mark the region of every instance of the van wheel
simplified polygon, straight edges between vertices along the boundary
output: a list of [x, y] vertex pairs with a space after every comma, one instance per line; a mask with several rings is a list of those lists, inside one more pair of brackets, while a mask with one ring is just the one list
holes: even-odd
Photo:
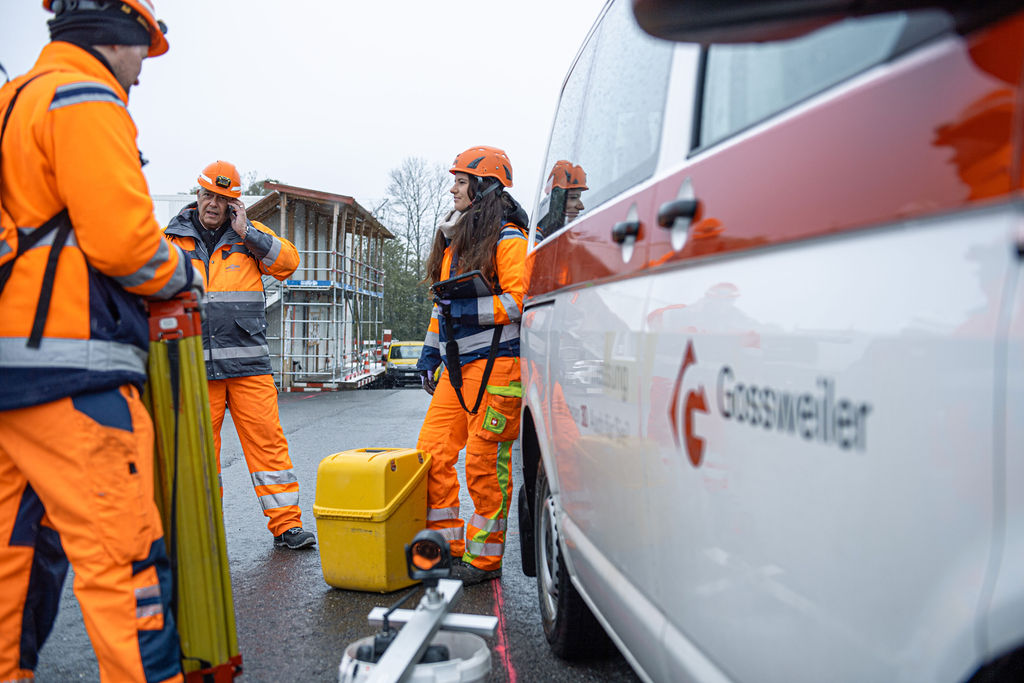
[[534, 535], [537, 583], [543, 629], [552, 651], [562, 659], [575, 659], [609, 651], [610, 642], [607, 635], [573, 585], [562, 560], [554, 500], [542, 461], [538, 466], [534, 512]]
[[1024, 647], [1020, 647], [1015, 650], [1003, 655], [983, 666], [969, 679], [968, 683], [1020, 683], [1024, 674]]

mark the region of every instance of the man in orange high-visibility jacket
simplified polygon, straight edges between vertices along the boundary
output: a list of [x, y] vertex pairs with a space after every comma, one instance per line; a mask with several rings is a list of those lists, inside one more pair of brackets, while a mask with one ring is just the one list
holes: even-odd
[[120, 0], [116, 2], [45, 0], [42, 5], [56, 14], [50, 22], [51, 43], [44, 47], [33, 69], [0, 89], [0, 206], [0, 587], [0, 680], [32, 679], [38, 653], [52, 626], [68, 564], [74, 568], [74, 590], [96, 655], [101, 681], [182, 681], [178, 638], [170, 606], [172, 579], [153, 491], [153, 427], [139, 394], [145, 381], [149, 333], [142, 297], [167, 298], [203, 283], [187, 258], [161, 238], [136, 145], [136, 128], [127, 110], [128, 91], [137, 81], [144, 58], [163, 54], [168, 46], [150, 0]]
[[292, 243], [278, 236], [267, 226], [247, 219], [244, 205], [239, 199], [242, 184], [236, 167], [228, 162], [217, 161], [208, 165], [199, 175], [197, 201], [181, 211], [166, 228], [164, 236], [190, 254], [194, 268], [205, 273], [208, 291], [203, 333], [215, 445], [219, 464], [221, 430], [226, 406], [230, 411], [245, 455], [254, 488], [277, 547], [296, 549], [315, 545], [314, 535], [301, 527], [298, 485], [279, 418], [277, 389], [273, 380], [266, 337], [265, 298], [262, 275], [267, 274], [283, 281], [297, 269], [300, 256]]

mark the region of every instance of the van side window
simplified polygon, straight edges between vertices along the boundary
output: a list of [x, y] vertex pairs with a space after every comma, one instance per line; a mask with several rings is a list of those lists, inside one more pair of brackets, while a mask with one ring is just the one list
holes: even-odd
[[612, 5], [580, 55], [564, 87], [556, 115], [544, 170], [546, 174], [536, 215], [547, 236], [578, 216], [651, 176], [656, 166], [673, 47], [671, 43], [654, 39], [641, 31], [633, 19], [628, 1]]
[[712, 45], [708, 51], [701, 114], [699, 148], [707, 147], [794, 105], [904, 51], [910, 47], [945, 30], [950, 24], [935, 13], [892, 13], [857, 19], [848, 19], [796, 39], [783, 42], [758, 44]]

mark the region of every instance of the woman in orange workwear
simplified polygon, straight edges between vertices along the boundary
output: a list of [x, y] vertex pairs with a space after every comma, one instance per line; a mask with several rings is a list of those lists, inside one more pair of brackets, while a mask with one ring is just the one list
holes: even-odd
[[[427, 278], [436, 283], [464, 273], [479, 271], [490, 293], [436, 299], [419, 364], [425, 390], [433, 396], [416, 446], [431, 455], [428, 483], [427, 527], [441, 532], [451, 545], [454, 575], [468, 585], [500, 577], [508, 512], [511, 498], [510, 449], [518, 434], [521, 398], [519, 355], [519, 324], [525, 287], [526, 213], [504, 189], [512, 186], [512, 167], [507, 155], [500, 149], [480, 145], [458, 155], [450, 171], [455, 177], [451, 191], [454, 208], [439, 226], [427, 263]], [[465, 472], [475, 511], [466, 525], [460, 517], [459, 484], [455, 467], [461, 448], [466, 447]], [[447, 367], [435, 384], [435, 371], [442, 362]]]

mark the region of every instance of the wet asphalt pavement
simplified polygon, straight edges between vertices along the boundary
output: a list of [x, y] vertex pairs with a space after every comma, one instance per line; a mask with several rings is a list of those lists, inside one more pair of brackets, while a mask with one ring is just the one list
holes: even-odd
[[[246, 464], [229, 416], [224, 425], [222, 453], [225, 522], [239, 642], [243, 660], [243, 682], [336, 682], [343, 651], [349, 643], [374, 633], [366, 618], [373, 606], [390, 606], [412, 588], [385, 595], [334, 589], [324, 582], [317, 548], [294, 551], [275, 549], [253, 492]], [[279, 400], [281, 419], [299, 481], [304, 528], [317, 531], [312, 511], [318, 463], [326, 456], [349, 449], [365, 447], [413, 447], [430, 399], [422, 390], [409, 388], [312, 394], [282, 394]], [[600, 659], [576, 663], [563, 662], [550, 653], [540, 625], [535, 580], [521, 573], [518, 525], [513, 498], [502, 580], [465, 588], [454, 611], [499, 616], [498, 633], [491, 639], [491, 682], [576, 681], [638, 681], [623, 657], [613, 649]], [[41, 682], [98, 681], [97, 665], [68, 578], [56, 626], [40, 656], [36, 674]], [[462, 506], [464, 519], [473, 508], [463, 485]], [[520, 471], [514, 462], [514, 496], [518, 494]], [[419, 599], [418, 593], [404, 607], [413, 608]]]

